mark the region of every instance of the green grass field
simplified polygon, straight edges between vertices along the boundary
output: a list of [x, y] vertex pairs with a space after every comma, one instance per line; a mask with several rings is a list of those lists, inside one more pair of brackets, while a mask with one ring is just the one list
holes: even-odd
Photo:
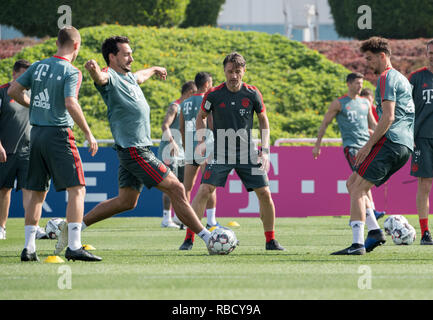
[[[229, 256], [209, 256], [202, 240], [197, 237], [193, 251], [177, 251], [185, 235], [184, 231], [160, 228], [160, 218], [114, 218], [98, 223], [82, 232], [82, 244], [92, 244], [97, 250], [93, 252], [102, 257], [103, 261], [98, 263], [68, 262], [61, 264], [49, 264], [42, 261], [54, 250], [55, 240], [37, 240], [38, 255], [42, 262], [21, 263], [19, 258], [24, 242], [23, 219], [9, 219], [7, 226], [7, 240], [0, 241], [0, 300], [17, 299], [80, 299], [221, 300], [342, 299], [430, 299], [433, 285], [433, 247], [419, 245], [419, 228], [416, 216], [408, 216], [409, 221], [417, 230], [417, 240], [412, 246], [395, 246], [388, 235], [386, 244], [363, 256], [331, 256], [330, 253], [348, 246], [352, 239], [347, 217], [278, 218], [276, 232], [278, 241], [288, 250], [283, 252], [265, 252], [261, 221], [257, 218], [235, 218], [240, 225], [235, 231], [241, 244]], [[70, 267], [71, 289], [62, 289], [65, 266]], [[218, 219], [225, 226], [231, 219]], [[45, 226], [47, 219], [43, 219], [40, 226]], [[378, 221], [382, 227], [384, 218]]]

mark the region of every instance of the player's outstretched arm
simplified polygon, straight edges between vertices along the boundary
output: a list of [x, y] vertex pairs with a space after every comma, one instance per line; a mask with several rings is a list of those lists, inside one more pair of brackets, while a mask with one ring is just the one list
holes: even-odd
[[327, 128], [332, 121], [337, 115], [341, 110], [341, 106], [340, 102], [336, 99], [329, 105], [327, 113], [325, 114], [322, 122], [320, 127], [319, 128], [315, 145], [312, 152], [313, 154], [314, 159], [318, 159], [317, 158], [320, 154], [320, 147], [322, 139], [325, 134]]
[[23, 106], [28, 107], [30, 106], [30, 100], [29, 96], [25, 93], [26, 88], [16, 81], [13, 81], [7, 92], [7, 94], [17, 102]]
[[137, 83], [140, 84], [144, 82], [154, 75], [159, 75], [160, 79], [165, 80], [167, 76], [167, 72], [165, 68], [156, 66], [146, 69], [140, 70], [134, 73], [135, 76], [137, 80]]
[[89, 144], [89, 151], [93, 157], [95, 155], [98, 149], [98, 145], [96, 140], [91, 132], [78, 101], [75, 97], [65, 97], [65, 106], [74, 121], [83, 132], [85, 137]]
[[98, 64], [95, 60], [91, 59], [92, 60], [87, 61], [85, 65], [85, 67], [88, 71], [91, 77], [96, 84], [100, 86], [103, 86], [107, 84], [109, 80], [109, 76], [107, 72], [102, 72]]

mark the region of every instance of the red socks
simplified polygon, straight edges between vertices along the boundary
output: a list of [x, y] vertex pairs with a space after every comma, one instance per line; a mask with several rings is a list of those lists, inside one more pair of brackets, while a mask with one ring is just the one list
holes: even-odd
[[428, 230], [429, 230], [428, 225], [428, 218], [424, 218], [426, 219], [419, 219], [420, 226], [421, 230], [421, 235], [424, 235], [424, 232]]
[[194, 242], [195, 238], [195, 234], [191, 229], [187, 228], [185, 240], [190, 239], [191, 239], [192, 242]]
[[275, 239], [275, 232], [273, 231], [269, 231], [265, 232], [266, 243], [267, 242], [268, 242]]

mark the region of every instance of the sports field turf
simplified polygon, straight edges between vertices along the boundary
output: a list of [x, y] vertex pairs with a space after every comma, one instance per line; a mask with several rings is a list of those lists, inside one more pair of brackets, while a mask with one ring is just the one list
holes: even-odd
[[[417, 241], [411, 246], [395, 246], [388, 235], [386, 244], [363, 256], [330, 256], [331, 252], [348, 247], [352, 239], [347, 217], [278, 218], [276, 232], [278, 241], [288, 250], [283, 252], [266, 252], [264, 248], [264, 237], [260, 218], [217, 219], [223, 226], [235, 219], [241, 226], [234, 229], [241, 244], [229, 256], [209, 256], [202, 240], [197, 237], [193, 250], [186, 252], [178, 250], [186, 231], [160, 228], [161, 218], [114, 218], [98, 223], [82, 232], [82, 244], [92, 244], [97, 250], [92, 252], [104, 258], [100, 263], [68, 262], [61, 264], [42, 263], [44, 259], [51, 254], [55, 244], [54, 240], [37, 240], [38, 254], [42, 262], [22, 263], [19, 258], [24, 241], [23, 219], [9, 219], [7, 226], [7, 240], [0, 241], [0, 300], [11, 299], [148, 299], [215, 300], [326, 299], [430, 299], [433, 285], [433, 246], [419, 246], [419, 228], [416, 216], [407, 216], [410, 222], [417, 230]], [[71, 289], [62, 289], [66, 283], [63, 276], [70, 270]], [[45, 226], [47, 219], [43, 219], [40, 226]], [[378, 221], [382, 227], [384, 218]]]

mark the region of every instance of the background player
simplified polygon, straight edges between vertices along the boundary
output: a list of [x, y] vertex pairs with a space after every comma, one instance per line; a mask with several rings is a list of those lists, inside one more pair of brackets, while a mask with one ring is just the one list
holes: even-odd
[[[266, 241], [266, 250], [285, 250], [275, 238], [275, 209], [270, 190], [267, 173], [269, 169], [269, 150], [270, 137], [269, 124], [262, 96], [258, 89], [243, 82], [242, 79], [246, 70], [246, 61], [240, 54], [233, 52], [224, 59], [223, 63], [226, 82], [212, 89], [205, 94], [202, 105], [196, 120], [196, 128], [198, 135], [198, 153], [204, 155], [205, 143], [203, 130], [206, 126], [206, 119], [211, 112], [213, 117], [214, 155], [212, 162], [207, 164], [199, 189], [192, 203], [195, 212], [201, 219], [207, 202], [216, 187], [224, 187], [229, 173], [234, 169], [248, 191], [254, 191], [258, 197], [260, 208], [260, 217], [263, 224]], [[261, 136], [261, 150], [257, 158], [257, 151], [251, 136], [251, 130], [253, 126], [253, 116], [255, 112], [258, 118]], [[218, 142], [221, 138], [221, 145], [218, 149]], [[236, 136], [231, 137], [230, 131]]]
[[428, 227], [429, 203], [429, 197], [432, 185], [433, 175], [433, 105], [432, 101], [433, 97], [433, 40], [430, 40], [427, 45], [427, 52], [428, 66], [417, 70], [410, 74], [409, 81], [413, 87], [412, 91], [412, 95], [415, 105], [415, 127], [414, 131], [415, 147], [412, 157], [411, 170], [410, 174], [415, 177], [418, 177], [418, 187], [416, 197], [416, 203], [421, 231], [422, 237], [420, 241], [420, 245], [433, 245], [433, 241]]
[[[346, 82], [348, 89], [348, 93], [336, 99], [331, 103], [319, 129], [315, 146], [312, 151], [316, 160], [320, 154], [320, 148], [322, 139], [330, 123], [336, 118], [343, 142], [343, 146], [344, 154], [349, 164], [351, 170], [355, 171], [354, 164], [356, 155], [358, 151], [368, 140], [370, 136], [370, 131], [373, 132], [377, 124], [375, 120], [368, 100], [359, 96], [362, 89], [364, 76], [359, 73], [349, 73], [346, 78]], [[367, 224], [368, 230], [378, 229], [380, 228], [376, 220], [383, 216], [385, 212], [379, 212], [375, 210], [371, 189], [367, 194], [368, 199], [366, 199]]]
[[360, 96], [366, 98], [370, 103], [371, 108], [374, 118], [376, 121], [377, 122], [379, 121], [379, 117], [376, 110], [376, 106], [374, 103], [374, 95], [373, 91], [369, 88], [363, 88], [361, 91]]
[[[19, 104], [6, 94], [11, 84], [7, 84], [0, 86], [0, 240], [6, 239], [6, 224], [9, 212], [11, 196], [11, 192], [14, 186], [16, 179], [16, 190], [22, 190], [23, 206], [25, 209], [30, 198], [30, 191], [26, 189], [26, 183], [28, 168], [30, 149], [30, 136], [29, 109]], [[20, 59], [15, 62], [12, 72], [13, 82], [30, 67], [30, 63], [26, 60]]]
[[[191, 201], [191, 193], [195, 183], [199, 168], [201, 168], [202, 174], [206, 165], [206, 157], [200, 157], [200, 155], [194, 154], [197, 145], [196, 134], [196, 118], [201, 106], [205, 93], [212, 88], [212, 78], [210, 74], [206, 72], [200, 72], [196, 74], [194, 81], [197, 88], [197, 93], [183, 102], [181, 105], [180, 124], [180, 130], [182, 137], [183, 144], [185, 147], [185, 168], [184, 183], [186, 195], [189, 201]], [[206, 227], [209, 229], [215, 226], [220, 226], [217, 222], [215, 217], [216, 213], [216, 191], [214, 191], [208, 200], [206, 206], [207, 223]], [[194, 231], [187, 229], [184, 243], [180, 246], [179, 250], [191, 250], [194, 242]], [[210, 134], [205, 142], [212, 143], [212, 138]]]
[[[185, 165], [182, 140], [179, 129], [179, 118], [181, 110], [180, 105], [183, 101], [193, 95], [197, 89], [194, 81], [189, 81], [184, 83], [181, 89], [181, 97], [171, 103], [168, 108], [162, 124], [162, 129], [163, 135], [158, 150], [158, 158], [166, 164], [173, 172], [180, 181], [183, 182]], [[172, 205], [169, 197], [164, 193], [162, 194], [163, 212], [163, 218], [161, 223], [161, 227], [178, 228], [183, 226], [180, 221], [176, 216], [176, 214], [172, 220], [171, 213]], [[163, 153], [165, 149], [167, 159], [163, 160]]]
[[83, 222], [84, 228], [114, 215], [134, 208], [144, 186], [148, 188], [155, 187], [169, 196], [174, 209], [179, 219], [201, 237], [207, 245], [211, 233], [201, 224], [187, 200], [183, 186], [172, 172], [157, 158], [149, 148], [152, 144], [150, 128], [150, 108], [139, 85], [154, 75], [158, 75], [162, 79], [166, 79], [167, 75], [166, 69], [161, 67], [153, 67], [132, 73], [131, 66], [134, 61], [128, 38], [121, 36], [114, 36], [105, 40], [102, 46], [102, 54], [108, 66], [103, 72], [95, 60], [90, 60], [86, 63], [86, 67], [95, 83], [96, 88], [101, 94], [107, 106], [107, 113], [120, 165], [118, 173], [119, 191], [117, 196], [102, 202], [85, 215]]
[[[81, 72], [72, 65], [80, 50], [81, 38], [78, 30], [73, 27], [65, 27], [59, 31], [56, 43], [58, 49], [55, 56], [33, 63], [12, 85], [8, 90], [8, 94], [21, 104], [30, 107], [31, 141], [29, 171], [27, 179], [27, 187], [31, 192], [31, 198], [25, 212], [25, 245], [21, 255], [21, 261], [33, 261], [38, 260], [35, 243], [36, 228], [41, 216], [42, 206], [49, 187], [51, 177], [57, 191], [67, 190], [68, 196], [68, 202], [66, 212], [66, 216], [68, 223], [68, 238], [65, 256], [68, 260], [100, 261], [102, 259], [86, 251], [81, 244], [81, 225], [84, 208], [85, 186], [84, 175], [81, 160], [76, 146], [72, 128], [75, 122], [83, 132], [89, 143], [92, 156], [96, 153], [98, 148], [97, 143], [90, 130], [78, 101], [78, 95], [82, 78]], [[25, 95], [25, 89], [31, 88], [31, 100]]]
[[373, 134], [356, 155], [355, 164], [356, 169], [349, 178], [347, 183], [350, 196], [350, 208], [351, 218], [350, 225], [352, 229], [353, 238], [352, 245], [348, 248], [332, 253], [336, 255], [356, 255], [365, 254], [366, 249], [370, 251], [386, 241], [382, 229], [369, 231], [364, 245], [364, 226], [366, 218], [365, 205], [365, 196], [373, 185], [379, 186], [389, 179], [393, 174], [406, 164], [413, 149], [413, 138], [414, 116], [415, 109], [411, 94], [411, 86], [408, 80], [403, 75], [393, 68], [390, 60], [391, 52], [389, 44], [385, 38], [373, 37], [361, 43], [361, 51], [365, 56], [369, 66], [376, 74], [380, 74], [377, 84], [375, 95], [379, 121]]

